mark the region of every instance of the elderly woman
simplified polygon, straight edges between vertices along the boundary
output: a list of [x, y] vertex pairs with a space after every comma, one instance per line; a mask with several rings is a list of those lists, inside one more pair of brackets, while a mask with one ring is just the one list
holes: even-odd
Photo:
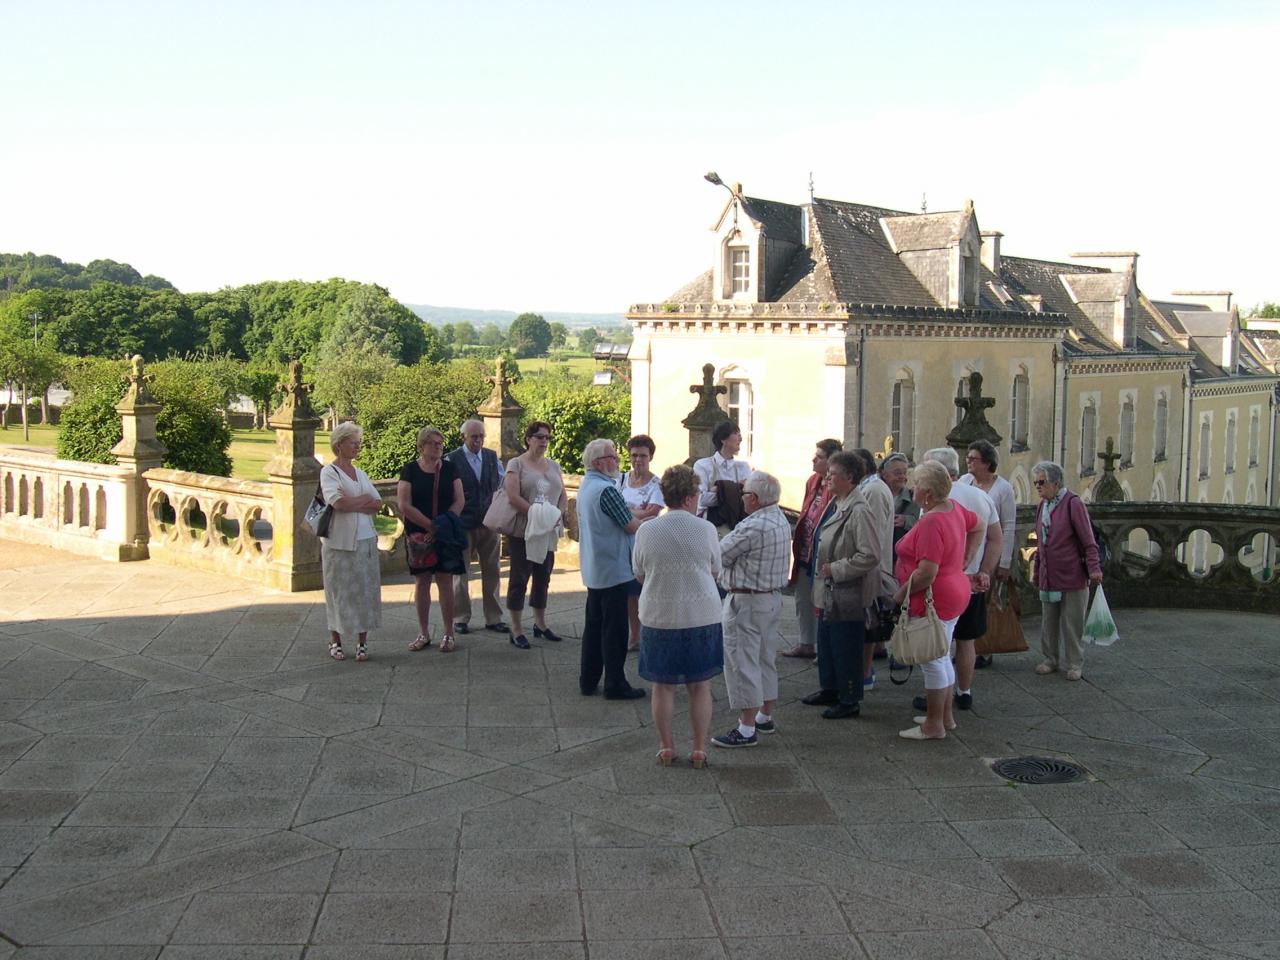
[[[541, 535], [533, 540], [535, 556], [529, 555], [529, 539], [525, 536], [531, 509], [535, 504], [550, 505], [563, 519], [568, 503], [559, 464], [545, 456], [553, 428], [548, 422], [534, 420], [525, 427], [524, 438], [526, 452], [508, 462], [504, 482], [509, 502], [517, 513], [515, 533], [507, 538], [510, 561], [507, 600], [511, 621], [510, 644], [526, 651], [531, 647], [521, 625], [526, 593], [532, 578], [532, 590], [528, 603], [534, 612], [534, 637], [557, 642], [562, 639], [546, 623], [545, 614], [550, 578], [554, 564], [554, 540]], [[542, 553], [542, 547], [549, 544], [551, 548]], [[549, 513], [541, 507], [536, 513]]]
[[381, 626], [380, 573], [376, 534], [371, 518], [382, 508], [382, 498], [366, 474], [352, 463], [361, 448], [362, 428], [351, 422], [343, 422], [333, 430], [330, 440], [335, 459], [321, 470], [321, 491], [326, 503], [334, 509], [327, 537], [322, 538], [322, 563], [327, 623], [330, 632], [329, 655], [338, 662], [345, 659], [342, 643], [342, 634], [357, 635], [356, 661], [367, 660], [367, 633]]
[[878, 564], [873, 510], [858, 487], [868, 471], [864, 459], [853, 452], [837, 451], [828, 458], [827, 476], [832, 490], [832, 499], [815, 534], [812, 553], [813, 597], [818, 610], [817, 651], [821, 689], [801, 701], [809, 705], [829, 705], [822, 715], [826, 720], [859, 716], [864, 687], [863, 650], [867, 612], [874, 607], [879, 590]]
[[[975, 486], [987, 493], [996, 507], [1002, 534], [1002, 546], [999, 561], [994, 573], [996, 580], [1005, 581], [1009, 579], [1012, 562], [1016, 521], [1016, 496], [1012, 486], [1007, 480], [997, 474], [998, 458], [996, 449], [989, 441], [979, 440], [969, 444], [965, 460], [968, 472], [960, 478], [959, 483]], [[991, 661], [991, 656], [977, 656], [973, 665], [980, 668], [988, 666]], [[968, 678], [959, 675], [960, 689], [964, 690]]]
[[[628, 507], [633, 511], [663, 500], [658, 478], [651, 471], [651, 459], [657, 448], [651, 437], [640, 433], [630, 438], [626, 446], [631, 467], [619, 477], [618, 486]], [[637, 581], [629, 589], [627, 604], [629, 631], [628, 651], [639, 650], [640, 623], [638, 609], [640, 586]]]
[[1082, 500], [1063, 485], [1063, 470], [1056, 462], [1044, 461], [1033, 466], [1032, 477], [1040, 497], [1035, 520], [1037, 547], [1033, 560], [1033, 581], [1039, 590], [1042, 604], [1041, 629], [1041, 651], [1043, 659], [1034, 669], [1037, 674], [1046, 675], [1056, 671], [1060, 664], [1060, 648], [1065, 657], [1066, 679], [1075, 682], [1082, 678], [1083, 650], [1081, 639], [1090, 585], [1101, 585], [1103, 578], [1097, 547], [1088, 510]]
[[828, 477], [830, 455], [842, 450], [840, 441], [829, 438], [818, 441], [811, 463], [812, 473], [806, 482], [804, 494], [792, 540], [792, 564], [790, 582], [793, 586], [798, 627], [798, 638], [795, 645], [780, 654], [786, 657], [813, 658], [816, 652], [817, 621], [812, 593], [813, 576], [810, 565], [814, 537], [831, 495]]
[[439, 650], [443, 653], [454, 652], [455, 641], [451, 631], [453, 622], [453, 576], [466, 573], [461, 551], [442, 549], [438, 541], [418, 555], [413, 540], [423, 543], [440, 539], [443, 532], [437, 528], [444, 524], [452, 525], [464, 508], [465, 498], [462, 480], [457, 476], [453, 463], [443, 458], [444, 435], [437, 427], [427, 426], [419, 431], [416, 444], [418, 456], [403, 467], [399, 475], [397, 487], [397, 503], [404, 521], [409, 570], [415, 579], [415, 607], [420, 632], [408, 646], [411, 651], [420, 651], [430, 645], [431, 584], [433, 579], [439, 589], [443, 628]]
[[705, 748], [712, 712], [712, 699], [709, 680], [723, 670], [722, 607], [716, 581], [721, 572], [721, 557], [716, 527], [696, 515], [700, 486], [698, 476], [688, 467], [680, 464], [663, 472], [660, 489], [669, 512], [643, 523], [637, 531], [633, 551], [633, 570], [642, 587], [639, 609], [642, 626], [638, 672], [652, 683], [652, 717], [660, 739], [658, 762], [668, 767], [674, 758], [672, 719], [675, 685], [686, 685], [692, 734], [691, 764], [700, 769], [706, 762]]
[[[922, 512], [919, 521], [898, 544], [895, 574], [901, 584], [893, 600], [900, 604], [909, 599], [909, 616], [924, 617], [926, 593], [931, 588], [936, 615], [943, 623], [950, 647], [956, 622], [969, 603], [972, 583], [964, 571], [967, 560], [974, 555], [986, 532], [981, 519], [950, 498], [951, 480], [948, 469], [934, 460], [917, 465], [914, 477], [914, 497]], [[950, 651], [922, 666], [927, 705], [926, 716], [913, 718], [918, 725], [899, 732], [906, 739], [942, 739], [955, 725], [952, 708], [955, 672]]]

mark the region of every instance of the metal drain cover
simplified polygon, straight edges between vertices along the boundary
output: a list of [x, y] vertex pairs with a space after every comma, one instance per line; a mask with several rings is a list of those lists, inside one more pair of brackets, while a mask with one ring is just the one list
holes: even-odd
[[1059, 758], [1030, 756], [999, 759], [992, 762], [991, 767], [994, 773], [1012, 782], [1031, 784], [1055, 784], [1068, 783], [1086, 779], [1088, 775], [1086, 770], [1079, 765]]

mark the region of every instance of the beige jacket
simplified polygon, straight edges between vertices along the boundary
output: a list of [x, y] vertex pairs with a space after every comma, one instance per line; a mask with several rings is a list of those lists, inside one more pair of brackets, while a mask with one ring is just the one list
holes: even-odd
[[835, 510], [818, 531], [819, 545], [814, 572], [816, 588], [823, 564], [830, 564], [830, 577], [821, 582], [821, 592], [815, 589], [815, 602], [821, 601], [821, 607], [828, 619], [842, 621], [864, 620], [866, 609], [872, 606], [880, 593], [879, 558], [874, 551], [876, 540], [872, 528], [874, 520], [871, 508], [862, 493], [855, 489], [848, 496], [835, 502]]

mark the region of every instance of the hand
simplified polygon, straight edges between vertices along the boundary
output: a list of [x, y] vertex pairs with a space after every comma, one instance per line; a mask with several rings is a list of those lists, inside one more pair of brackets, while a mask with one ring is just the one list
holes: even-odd
[[636, 516], [643, 520], [646, 520], [655, 517], [660, 513], [661, 509], [659, 505], [646, 503], [637, 509]]
[[1089, 580], [1091, 585], [1097, 586], [1101, 586], [1103, 581], [1103, 576], [1101, 572], [1094, 574], [1090, 574]]
[[905, 515], [899, 514], [894, 516], [893, 524], [895, 528], [901, 528], [905, 526]]
[[831, 579], [831, 572], [830, 563], [823, 563], [820, 568], [819, 571], [820, 576], [824, 579]]
[[995, 576], [998, 581], [1008, 581], [1010, 577], [1010, 571], [1008, 568], [1000, 567], [995, 572]]
[[972, 593], [984, 593], [990, 588], [990, 578], [986, 573], [979, 572], [970, 576], [971, 588]]

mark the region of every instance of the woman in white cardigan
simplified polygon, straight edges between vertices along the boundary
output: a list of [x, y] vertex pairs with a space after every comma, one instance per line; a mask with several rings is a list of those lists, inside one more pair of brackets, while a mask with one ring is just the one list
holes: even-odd
[[327, 623], [330, 632], [329, 655], [335, 660], [345, 660], [341, 635], [357, 634], [356, 661], [367, 660], [367, 633], [381, 626], [380, 573], [377, 537], [371, 518], [382, 508], [382, 498], [366, 474], [351, 462], [360, 450], [362, 431], [355, 423], [343, 422], [335, 428], [329, 440], [335, 459], [321, 470], [321, 489], [325, 502], [334, 509], [327, 537], [322, 539], [322, 557]]

